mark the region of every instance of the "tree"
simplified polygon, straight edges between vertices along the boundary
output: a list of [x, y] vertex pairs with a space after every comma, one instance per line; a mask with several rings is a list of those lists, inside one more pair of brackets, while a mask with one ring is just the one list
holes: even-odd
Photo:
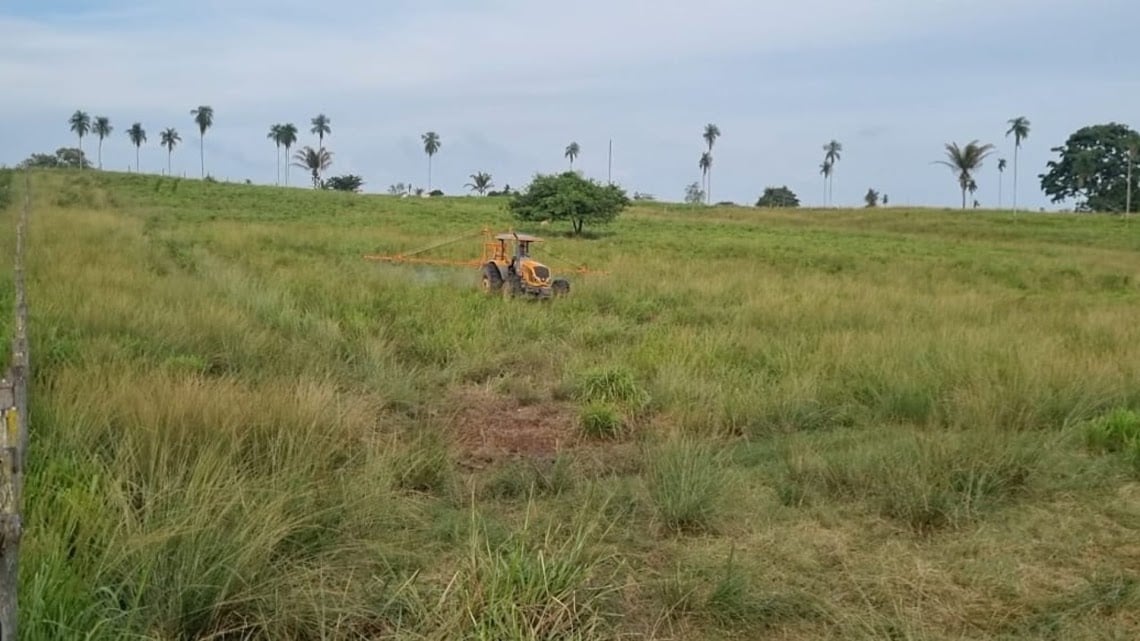
[[1022, 141], [1028, 137], [1030, 130], [1030, 121], [1022, 115], [1007, 121], [1010, 126], [1005, 136], [1013, 135], [1015, 140], [1014, 166], [1013, 173], [1013, 212], [1017, 213], [1018, 179], [1018, 161], [1019, 149]]
[[[710, 151], [704, 151], [701, 155], [698, 165], [702, 172], [702, 184], [707, 185], [708, 177], [711, 172], [713, 161], [713, 157]], [[708, 190], [701, 192], [705, 194], [706, 202], [709, 197]]]
[[1007, 165], [1007, 162], [1005, 158], [999, 158], [997, 164], [997, 169], [999, 173], [999, 191], [998, 206], [999, 210], [1002, 208], [1003, 194], [1004, 171]]
[[173, 149], [181, 140], [180, 136], [174, 128], [167, 128], [160, 133], [160, 146], [165, 147], [168, 152], [168, 165], [167, 174], [171, 176], [171, 160]]
[[352, 192], [357, 192], [362, 188], [364, 181], [362, 177], [351, 174], [331, 177], [324, 182], [323, 187], [325, 189]]
[[101, 153], [101, 149], [104, 138], [109, 137], [113, 130], [113, 128], [108, 117], [104, 116], [99, 116], [95, 118], [92, 129], [93, 133], [98, 136], [99, 141], [98, 148], [98, 168], [102, 170]]
[[979, 206], [979, 203], [974, 197], [978, 189], [978, 186], [975, 179], [971, 178], [967, 186], [969, 192], [973, 201], [973, 206], [976, 210]]
[[70, 130], [77, 135], [79, 143], [78, 149], [82, 152], [82, 138], [90, 131], [91, 123], [89, 115], [81, 110], [76, 110], [69, 120]]
[[[319, 141], [319, 149], [323, 151], [323, 137], [326, 135], [331, 135], [331, 121], [324, 113], [319, 113], [317, 116], [311, 119], [311, 133], [318, 135]], [[323, 169], [318, 171], [318, 185], [320, 179], [323, 175]]]
[[799, 207], [800, 203], [796, 194], [785, 185], [780, 187], [766, 187], [763, 193], [756, 203], [755, 207], [774, 208], [792, 208]]
[[1064, 145], [1050, 150], [1060, 155], [1059, 159], [1047, 162], [1047, 173], [1039, 175], [1042, 190], [1055, 203], [1070, 199], [1077, 200], [1077, 211], [1122, 212], [1129, 208], [1128, 196], [1129, 188], [1135, 189], [1137, 176], [1129, 176], [1131, 149], [1140, 147], [1140, 134], [1123, 124], [1109, 123], [1084, 127], [1071, 134]]
[[572, 142], [565, 148], [564, 157], [569, 160], [570, 168], [572, 171], [575, 159], [580, 155], [580, 145], [576, 142]]
[[[280, 127], [280, 140], [281, 144], [284, 148], [284, 152], [286, 159], [288, 159], [291, 146], [297, 141], [298, 128], [292, 123], [286, 123]], [[285, 185], [288, 186], [289, 182], [289, 169], [290, 165], [286, 162], [285, 171]]]
[[332, 165], [332, 153], [322, 148], [316, 151], [311, 147], [306, 145], [295, 153], [293, 165], [310, 171], [314, 189], [320, 188], [322, 172]]
[[194, 116], [194, 120], [198, 127], [200, 134], [200, 151], [201, 171], [203, 179], [205, 178], [204, 159], [204, 136], [206, 132], [213, 124], [214, 113], [212, 107], [206, 105], [202, 105], [190, 111], [191, 115]]
[[835, 166], [840, 161], [843, 148], [841, 143], [833, 139], [822, 148], [825, 152], [824, 162], [828, 165], [829, 169], [827, 173], [828, 187], [828, 194], [827, 199], [829, 203], [833, 203], [833, 179]]
[[878, 206], [880, 195], [877, 191], [870, 187], [864, 198], [867, 208], [874, 208]]
[[464, 185], [471, 190], [476, 192], [481, 195], [485, 195], [487, 191], [493, 187], [492, 176], [488, 173], [480, 171], [469, 176], [473, 181]]
[[944, 148], [948, 160], [936, 161], [937, 164], [941, 164], [948, 167], [955, 172], [962, 195], [962, 208], [966, 209], [966, 193], [973, 179], [972, 173], [981, 167], [985, 158], [993, 152], [994, 148], [991, 144], [981, 144], [976, 140], [969, 142], [965, 147], [961, 147], [956, 143], [947, 143]]
[[703, 203], [705, 200], [705, 192], [703, 191], [698, 183], [694, 182], [686, 186], [684, 199], [686, 204], [695, 205]]
[[422, 139], [424, 146], [424, 150], [428, 157], [428, 190], [431, 191], [432, 179], [432, 158], [438, 152], [441, 147], [441, 142], [440, 137], [435, 131], [430, 131], [422, 135]]
[[888, 206], [889, 202], [889, 197], [888, 195], [884, 193], [882, 197], [882, 204], [884, 207]]
[[147, 139], [146, 133], [141, 124], [142, 123], [135, 122], [127, 131], [129, 139], [134, 146], [136, 146], [136, 172], [140, 172], [139, 159], [139, 153], [141, 146]]
[[518, 221], [570, 221], [574, 234], [581, 234], [586, 224], [601, 224], [612, 222], [631, 203], [624, 190], [616, 185], [604, 185], [571, 171], [559, 174], [537, 175], [528, 186], [508, 203], [508, 208]]
[[831, 163], [826, 160], [820, 164], [820, 173], [824, 179], [824, 206], [827, 207], [828, 193], [828, 182], [833, 170]]
[[282, 145], [281, 138], [281, 132], [283, 125], [279, 124], [273, 124], [269, 129], [267, 135], [267, 139], [271, 140], [275, 143], [276, 149], [275, 159], [276, 161], [276, 184], [280, 184], [281, 178], [281, 149]]
[[35, 153], [17, 165], [18, 168], [90, 168], [91, 164], [79, 148], [58, 148], [54, 154]]
[[722, 135], [717, 125], [710, 123], [706, 125], [702, 136], [707, 144], [708, 161], [707, 166], [707, 176], [705, 184], [706, 202], [711, 202], [711, 179], [712, 157], [711, 153], [716, 140]]

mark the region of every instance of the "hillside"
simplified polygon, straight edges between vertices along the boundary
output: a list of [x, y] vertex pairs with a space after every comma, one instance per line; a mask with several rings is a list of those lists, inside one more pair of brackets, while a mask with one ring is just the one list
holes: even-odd
[[[539, 304], [483, 296], [475, 269], [375, 264], [362, 255], [403, 252], [511, 223], [500, 199], [403, 199], [88, 172], [34, 173], [29, 275], [34, 386], [20, 621], [26, 639], [1034, 639], [1128, 639], [1140, 632], [1140, 323], [1140, 236], [1135, 221], [1107, 217], [898, 210], [790, 211], [641, 205], [586, 239], [565, 237], [565, 229], [528, 227], [550, 241], [534, 252], [556, 270], [581, 262], [606, 274], [573, 275], [570, 298]], [[476, 237], [438, 249], [434, 256], [471, 259], [480, 249]], [[15, 210], [10, 204], [1, 227], [8, 244]]]

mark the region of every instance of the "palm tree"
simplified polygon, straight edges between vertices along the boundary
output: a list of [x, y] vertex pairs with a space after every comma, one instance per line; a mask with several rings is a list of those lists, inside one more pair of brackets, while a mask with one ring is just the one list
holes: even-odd
[[833, 182], [834, 168], [841, 157], [841, 153], [843, 149], [842, 144], [834, 139], [822, 147], [825, 152], [825, 161], [829, 166], [829, 170], [827, 174], [828, 184], [828, 194], [827, 198], [829, 202], [833, 202], [833, 190], [832, 192]]
[[281, 177], [281, 169], [280, 165], [282, 141], [281, 140], [281, 132], [283, 125], [279, 124], [275, 124], [270, 127], [267, 138], [275, 142], [276, 149], [276, 153], [275, 157], [276, 161], [276, 184], [280, 185]]
[[70, 130], [77, 134], [79, 142], [80, 158], [80, 168], [83, 169], [82, 154], [82, 139], [90, 130], [91, 123], [89, 115], [81, 110], [77, 110], [69, 119]]
[[569, 161], [571, 171], [575, 160], [580, 154], [580, 145], [576, 142], [571, 142], [565, 149], [564, 155]]
[[[318, 135], [319, 139], [319, 149], [324, 151], [323, 142], [323, 137], [327, 134], [331, 134], [331, 121], [325, 114], [321, 113], [311, 119], [311, 133]], [[323, 178], [323, 168], [319, 172], [319, 178]]]
[[428, 157], [428, 191], [430, 192], [432, 188], [432, 158], [438, 152], [441, 147], [441, 143], [440, 136], [435, 131], [429, 131], [421, 136], [424, 146], [424, 150]]
[[104, 116], [99, 116], [95, 118], [92, 129], [93, 133], [97, 135], [99, 139], [98, 154], [98, 167], [102, 170], [101, 155], [101, 148], [104, 138], [109, 137], [113, 130], [113, 128], [108, 117]]
[[997, 163], [997, 168], [999, 172], [999, 200], [998, 205], [999, 211], [1002, 207], [1003, 195], [1004, 171], [1007, 165], [1007, 160], [1000, 157]]
[[1022, 115], [1007, 121], [1010, 126], [1006, 133], [1007, 137], [1012, 134], [1015, 139], [1015, 143], [1013, 185], [1013, 212], [1017, 213], [1018, 177], [1018, 154], [1021, 142], [1028, 137], [1030, 130], [1030, 121]]
[[707, 145], [709, 155], [708, 170], [708, 176], [706, 180], [706, 202], [711, 203], [711, 172], [712, 160], [711, 153], [716, 140], [722, 135], [717, 125], [710, 123], [706, 125], [702, 136]]
[[471, 175], [470, 174], [472, 181], [464, 186], [482, 195], [483, 195], [494, 186], [492, 180], [492, 176], [488, 173], [481, 171]]
[[131, 143], [136, 146], [136, 172], [140, 172], [139, 159], [139, 151], [143, 143], [147, 141], [146, 133], [141, 124], [142, 123], [135, 122], [127, 131]]
[[[707, 177], [711, 170], [713, 159], [711, 152], [705, 150], [700, 157], [698, 165], [702, 172], [702, 184], [707, 184]], [[707, 198], [707, 189], [706, 191], [706, 200]]]
[[174, 128], [167, 128], [160, 133], [160, 146], [165, 147], [168, 152], [168, 165], [167, 174], [172, 176], [171, 165], [171, 158], [173, 149], [181, 140], [180, 136]]
[[213, 108], [207, 105], [202, 105], [190, 111], [200, 131], [200, 150], [201, 170], [202, 178], [205, 179], [204, 158], [204, 133], [213, 125]]
[[833, 168], [830, 162], [824, 159], [820, 166], [820, 173], [824, 178], [824, 206], [827, 207], [827, 201], [828, 191], [827, 191], [829, 179], [832, 173]]
[[971, 178], [967, 186], [967, 188], [971, 196], [971, 200], [973, 201], [973, 205], [975, 209], [978, 207], [978, 201], [974, 197], [978, 189], [978, 186], [975, 179]]
[[962, 208], [966, 209], [966, 193], [973, 181], [972, 173], [981, 167], [984, 159], [993, 152], [994, 148], [991, 144], [980, 145], [978, 141], [974, 139], [964, 147], [959, 147], [958, 143], [947, 143], [944, 148], [948, 160], [936, 161], [936, 163], [949, 167], [956, 175], [962, 195]]
[[321, 178], [322, 172], [332, 165], [331, 153], [323, 148], [315, 150], [309, 146], [303, 146], [294, 156], [294, 161], [293, 165], [310, 171], [313, 182], [314, 189], [319, 189], [321, 185]]
[[[280, 127], [280, 143], [284, 148], [286, 160], [288, 159], [291, 146], [297, 141], [298, 129], [293, 123], [286, 123]], [[285, 186], [289, 185], [289, 166], [288, 162], [285, 167]]]

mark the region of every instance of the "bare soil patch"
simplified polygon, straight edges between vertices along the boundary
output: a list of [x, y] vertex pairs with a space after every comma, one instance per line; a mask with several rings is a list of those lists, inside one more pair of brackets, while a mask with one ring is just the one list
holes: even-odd
[[571, 404], [547, 400], [533, 404], [522, 404], [518, 400], [482, 387], [464, 387], [453, 393], [450, 403], [454, 409], [451, 421], [455, 441], [463, 454], [463, 463], [473, 467], [480, 467], [504, 458], [521, 457], [540, 459], [554, 457], [563, 450], [579, 445], [580, 439], [576, 428], [574, 408]]

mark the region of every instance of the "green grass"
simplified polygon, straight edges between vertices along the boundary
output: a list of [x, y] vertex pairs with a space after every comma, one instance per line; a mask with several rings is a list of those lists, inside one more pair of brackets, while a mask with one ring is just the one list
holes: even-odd
[[[524, 228], [549, 239], [534, 252], [558, 273], [582, 262], [606, 274], [570, 274], [573, 295], [546, 305], [484, 297], [474, 269], [378, 264], [361, 256], [402, 252], [470, 234], [433, 255], [460, 260], [477, 255], [479, 229], [511, 227], [501, 198], [402, 199], [105, 173], [59, 171], [34, 173], [29, 286], [34, 383], [20, 600], [25, 639], [716, 639], [768, 637], [787, 639], [1135, 638], [1140, 494], [1132, 452], [1140, 408], [1140, 238], [1133, 221], [1109, 217], [922, 210], [794, 211], [639, 205], [590, 238], [570, 238], [563, 229]], [[11, 247], [15, 207], [1, 208], [3, 246]]]

